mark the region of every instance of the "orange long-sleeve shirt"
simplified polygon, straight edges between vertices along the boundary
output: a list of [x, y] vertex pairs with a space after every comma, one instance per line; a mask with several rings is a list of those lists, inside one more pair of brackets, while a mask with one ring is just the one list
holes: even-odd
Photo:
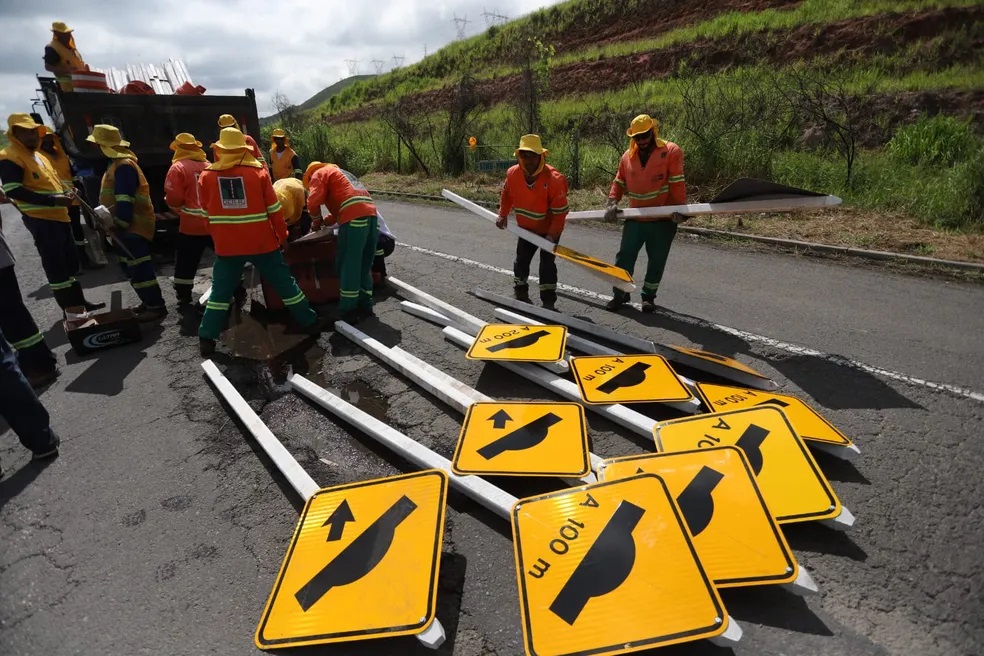
[[216, 254], [220, 256], [256, 255], [277, 250], [287, 239], [287, 229], [281, 208], [266, 169], [244, 166], [235, 166], [229, 169], [220, 171], [204, 170], [199, 177], [199, 199], [209, 224], [209, 230], [213, 240]]
[[515, 211], [518, 226], [556, 241], [563, 231], [569, 210], [567, 196], [568, 186], [566, 177], [550, 165], [546, 164], [531, 186], [527, 182], [525, 173], [520, 165], [514, 165], [507, 172], [500, 196], [499, 217], [508, 216], [510, 211]]
[[209, 163], [205, 161], [198, 161], [190, 159], [184, 159], [172, 164], [165, 178], [165, 204], [179, 215], [179, 233], [198, 236], [209, 234], [209, 229], [199, 199], [198, 179]]
[[307, 206], [310, 214], [314, 217], [320, 216], [320, 205], [326, 205], [333, 219], [329, 224], [336, 222], [341, 225], [360, 217], [375, 216], [377, 211], [372, 199], [364, 187], [357, 187], [341, 169], [334, 165], [327, 165], [314, 172], [310, 180]]
[[[677, 144], [665, 141], [662, 145], [657, 144], [644, 167], [637, 152], [625, 151], [620, 160], [617, 175], [610, 188], [609, 198], [618, 201], [626, 194], [629, 198], [629, 207], [636, 208], [686, 204], [686, 188], [683, 167], [683, 152]], [[665, 220], [651, 218], [637, 220]]]

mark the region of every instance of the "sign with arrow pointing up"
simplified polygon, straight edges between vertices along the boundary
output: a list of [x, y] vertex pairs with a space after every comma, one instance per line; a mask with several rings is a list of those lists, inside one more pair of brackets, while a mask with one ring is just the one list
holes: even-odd
[[425, 471], [322, 489], [310, 497], [304, 509], [256, 633], [255, 641], [260, 650], [364, 639], [379, 636], [413, 635], [426, 630], [434, 620], [440, 554], [443, 537], [448, 478], [442, 470]]
[[563, 326], [496, 324], [486, 324], [478, 334], [466, 355], [467, 359], [542, 362], [556, 362], [562, 360], [566, 346], [567, 328]]
[[582, 406], [576, 403], [515, 403], [479, 402], [470, 406], [467, 412], [453, 460], [451, 469], [458, 474], [481, 474], [488, 475], [582, 477], [590, 470], [585, 416]]

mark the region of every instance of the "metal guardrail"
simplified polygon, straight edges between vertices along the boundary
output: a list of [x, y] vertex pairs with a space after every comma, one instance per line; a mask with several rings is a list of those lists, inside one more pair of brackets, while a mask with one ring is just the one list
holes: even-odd
[[[687, 233], [710, 237], [738, 239], [826, 254], [843, 255], [879, 261], [894, 261], [955, 269], [984, 274], [984, 264], [980, 263], [949, 260], [881, 251], [877, 251], [794, 240], [753, 235], [713, 229], [679, 225], [678, 230]], [[370, 194], [420, 199], [431, 201], [450, 202], [441, 196], [437, 196], [378, 190], [369, 190]], [[472, 201], [479, 205], [496, 209], [498, 204], [479, 201]]]

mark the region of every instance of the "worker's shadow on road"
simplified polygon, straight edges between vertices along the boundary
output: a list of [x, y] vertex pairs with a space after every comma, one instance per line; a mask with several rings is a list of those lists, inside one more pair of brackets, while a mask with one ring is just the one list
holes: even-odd
[[[115, 261], [111, 261], [105, 266], [99, 269], [89, 269], [76, 277], [83, 289], [87, 299], [92, 302], [105, 302], [105, 293], [100, 289], [105, 286], [117, 284], [128, 281], [126, 277], [119, 266]], [[54, 298], [49, 285], [46, 281], [36, 289], [28, 294], [26, 297], [37, 300], [42, 300]]]
[[[26, 489], [54, 460], [50, 459], [39, 461], [29, 461], [14, 473], [8, 474], [0, 480], [0, 509]], [[0, 420], [0, 435], [8, 429], [6, 422]]]
[[[766, 356], [754, 351], [751, 345], [740, 337], [715, 326], [707, 320], [658, 306], [656, 313], [646, 314], [632, 308], [624, 308], [620, 314], [648, 327], [681, 335], [703, 350], [736, 359], [740, 354], [759, 360], [764, 360], [822, 406], [829, 409], [850, 409], [921, 408], [922, 406], [908, 399], [876, 376], [851, 365], [846, 361], [805, 354], [772, 353]], [[741, 386], [736, 383], [715, 377], [700, 371], [674, 366], [679, 372], [702, 382], [711, 382]], [[602, 309], [605, 305], [565, 294], [569, 298]], [[661, 341], [658, 335], [651, 335]]]
[[106, 396], [116, 396], [122, 392], [127, 378], [147, 356], [146, 349], [155, 344], [164, 329], [160, 324], [142, 327], [142, 337], [140, 342], [107, 349], [81, 356], [70, 350], [66, 355], [66, 363], [70, 365], [87, 362], [92, 362], [82, 373], [67, 385], [66, 390], [70, 392]]

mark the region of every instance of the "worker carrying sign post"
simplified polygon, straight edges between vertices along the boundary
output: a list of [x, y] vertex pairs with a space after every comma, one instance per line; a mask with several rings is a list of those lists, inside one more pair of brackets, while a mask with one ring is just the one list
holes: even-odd
[[[619, 211], [617, 205], [624, 195], [628, 195], [630, 208], [655, 207], [667, 205], [683, 205], [686, 201], [686, 190], [683, 166], [683, 152], [677, 144], [659, 138], [659, 122], [648, 115], [643, 114], [634, 118], [626, 132], [630, 139], [629, 147], [621, 157], [616, 177], [611, 185], [605, 218], [606, 222], [616, 223]], [[670, 217], [625, 219], [619, 251], [616, 257], [616, 265], [632, 274], [640, 250], [645, 246], [647, 252], [648, 264], [642, 291], [642, 312], [655, 312], [655, 299], [678, 224], [687, 219], [683, 214], [673, 213]], [[615, 312], [629, 301], [630, 293], [614, 287], [613, 297], [606, 307]]]
[[[520, 162], [508, 169], [500, 196], [500, 204], [496, 226], [501, 229], [507, 228], [509, 211], [515, 211], [517, 225], [557, 244], [564, 229], [566, 216], [569, 210], [567, 198], [568, 183], [565, 176], [544, 161], [549, 150], [544, 149], [539, 135], [529, 134], [521, 137], [519, 146], [514, 153]], [[531, 262], [538, 249], [537, 245], [523, 239], [518, 239], [514, 267], [514, 295], [518, 300], [529, 303], [528, 280]], [[539, 282], [540, 298], [544, 307], [554, 311], [556, 302], [557, 271], [555, 254], [541, 250], [539, 257]]]

